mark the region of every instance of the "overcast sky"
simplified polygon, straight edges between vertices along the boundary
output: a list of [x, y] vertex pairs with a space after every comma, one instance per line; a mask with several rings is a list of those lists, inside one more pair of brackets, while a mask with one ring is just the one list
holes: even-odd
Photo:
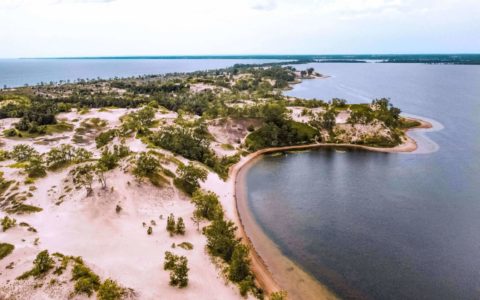
[[480, 0], [235, 0], [0, 0], [0, 57], [104, 56], [113, 55], [275, 54], [340, 54], [387, 53], [480, 53]]

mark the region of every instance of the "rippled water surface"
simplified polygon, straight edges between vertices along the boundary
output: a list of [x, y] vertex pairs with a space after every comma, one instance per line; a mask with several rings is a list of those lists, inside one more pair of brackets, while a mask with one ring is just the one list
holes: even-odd
[[143, 75], [173, 73], [174, 72], [187, 72], [221, 68], [232, 66], [237, 63], [246, 64], [272, 62], [278, 60], [250, 59], [143, 59], [120, 59], [0, 59], [0, 86], [15, 87], [22, 86], [25, 84], [37, 84], [41, 82], [47, 83], [51, 81], [57, 82], [61, 80], [92, 79], [100, 78], [105, 79], [116, 77], [126, 77]]
[[434, 119], [441, 130], [427, 133], [413, 133], [417, 137], [426, 135], [433, 142], [423, 141], [419, 144], [432, 150], [411, 154], [390, 154], [361, 151], [323, 150], [289, 154], [282, 156], [268, 156], [258, 161], [247, 174], [248, 200], [254, 215], [265, 232], [279, 245], [283, 252], [344, 298], [359, 299], [480, 299], [480, 66], [461, 66], [406, 64], [314, 64], [316, 71], [333, 77], [327, 79], [306, 81], [287, 93], [299, 97], [327, 99], [334, 97], [346, 98], [351, 102], [364, 102], [376, 97], [390, 97], [393, 103], [406, 112]]

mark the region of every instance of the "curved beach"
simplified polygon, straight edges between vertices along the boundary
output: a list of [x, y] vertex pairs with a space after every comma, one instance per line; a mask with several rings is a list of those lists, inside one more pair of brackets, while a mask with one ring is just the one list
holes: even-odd
[[[262, 230], [249, 208], [246, 190], [245, 177], [250, 167], [265, 154], [294, 150], [304, 150], [328, 147], [334, 148], [339, 147], [354, 149], [361, 149], [370, 151], [395, 153], [404, 152], [414, 152], [417, 148], [417, 142], [406, 134], [404, 143], [392, 148], [379, 148], [361, 145], [345, 144], [335, 144], [321, 143], [304, 145], [268, 148], [254, 152], [245, 157], [230, 170], [230, 177], [234, 184], [233, 195], [239, 230], [241, 236], [251, 249], [251, 259], [252, 269], [261, 287], [268, 293], [280, 290], [287, 290], [290, 299], [339, 299], [336, 295], [291, 260], [282, 254], [279, 248]], [[420, 122], [419, 126], [405, 130], [432, 128], [432, 123], [416, 118], [409, 118]]]

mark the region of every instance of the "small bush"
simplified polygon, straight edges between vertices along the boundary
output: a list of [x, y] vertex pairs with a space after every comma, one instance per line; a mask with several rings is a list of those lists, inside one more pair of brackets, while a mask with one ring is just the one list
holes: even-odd
[[117, 282], [111, 279], [106, 279], [100, 286], [98, 290], [97, 297], [97, 299], [102, 300], [117, 300], [122, 299], [122, 298], [125, 293], [125, 289], [118, 285]]
[[90, 297], [93, 293], [93, 292], [98, 290], [100, 286], [100, 280], [99, 276], [94, 273], [91, 269], [81, 263], [76, 263], [72, 271], [72, 280], [76, 281], [74, 287], [74, 292], [77, 294], [85, 294]]
[[1, 223], [3, 232], [4, 232], [13, 227], [16, 226], [16, 219], [12, 218], [10, 218], [7, 216], [6, 216], [2, 219]]
[[194, 248], [193, 244], [192, 244], [188, 242], [183, 242], [177, 245], [179, 246], [179, 247], [184, 249], [187, 250], [192, 250]]
[[50, 256], [48, 250], [44, 250], [38, 254], [33, 262], [34, 266], [31, 270], [24, 273], [17, 278], [17, 279], [21, 280], [26, 279], [31, 276], [35, 277], [36, 278], [40, 277], [45, 274], [51, 269], [54, 267], [54, 262], [52, 258]]
[[6, 243], [0, 243], [0, 260], [2, 259], [11, 253], [14, 249], [15, 248], [14, 245]]
[[185, 233], [185, 225], [183, 219], [184, 218], [179, 217], [177, 220], [175, 231], [176, 234], [184, 235]]
[[270, 296], [270, 300], [287, 300], [287, 292], [285, 291], [279, 291], [272, 293]]

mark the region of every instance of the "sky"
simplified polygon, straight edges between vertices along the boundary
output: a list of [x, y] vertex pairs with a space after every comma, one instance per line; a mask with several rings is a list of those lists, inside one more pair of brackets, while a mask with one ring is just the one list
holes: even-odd
[[0, 58], [31, 57], [107, 56], [140, 55], [210, 55], [259, 54], [371, 54], [434, 53], [480, 53], [480, 0], [0, 0]]

